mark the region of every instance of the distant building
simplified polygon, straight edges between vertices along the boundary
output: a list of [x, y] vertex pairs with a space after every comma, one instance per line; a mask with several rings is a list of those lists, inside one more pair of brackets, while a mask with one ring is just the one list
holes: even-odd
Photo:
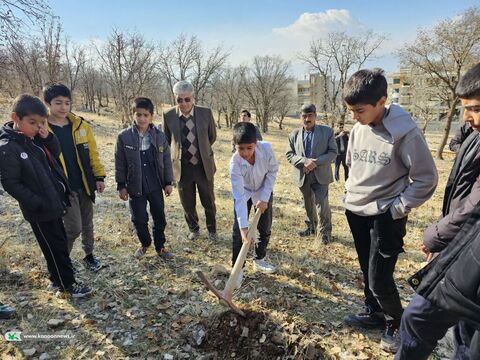
[[390, 97], [390, 101], [399, 105], [403, 107], [407, 111], [411, 112], [413, 104], [412, 104], [411, 81], [411, 73], [409, 69], [400, 69], [400, 71], [387, 75], [388, 83], [388, 96]]
[[304, 103], [311, 103], [315, 104], [318, 112], [323, 112], [322, 110], [326, 101], [325, 96], [325, 85], [324, 78], [320, 74], [316, 73], [317, 74], [309, 74], [306, 79], [297, 81], [297, 100], [298, 110]]

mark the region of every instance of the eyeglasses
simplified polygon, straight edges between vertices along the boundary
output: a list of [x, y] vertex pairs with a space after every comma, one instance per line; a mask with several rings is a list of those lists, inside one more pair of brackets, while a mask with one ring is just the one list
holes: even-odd
[[184, 102], [187, 103], [191, 102], [192, 99], [188, 97], [186, 98], [178, 98], [176, 99], [177, 103], [181, 104], [182, 103]]

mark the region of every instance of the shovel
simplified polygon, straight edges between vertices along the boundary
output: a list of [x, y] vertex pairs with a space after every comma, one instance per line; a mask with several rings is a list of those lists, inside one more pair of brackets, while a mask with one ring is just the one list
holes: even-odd
[[[243, 317], [245, 317], [244, 312], [235, 305], [232, 300], [233, 296], [233, 292], [235, 289], [235, 285], [239, 276], [248, 253], [251, 244], [243, 241], [243, 244], [228, 280], [223, 291], [219, 291], [207, 278], [200, 270], [196, 272], [199, 277], [208, 289], [214, 293], [218, 297], [220, 304], [224, 305]], [[260, 210], [257, 209], [254, 217], [249, 225], [249, 229], [246, 237], [249, 239], [255, 235], [261, 214]]]

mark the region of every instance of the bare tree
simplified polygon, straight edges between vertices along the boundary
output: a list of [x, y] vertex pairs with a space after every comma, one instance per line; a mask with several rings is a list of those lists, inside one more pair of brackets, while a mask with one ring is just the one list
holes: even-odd
[[242, 87], [243, 87], [243, 81], [242, 77], [243, 69], [242, 67], [227, 67], [214, 78], [210, 91], [205, 93], [211, 97], [211, 106], [217, 110], [218, 114], [218, 125], [220, 128], [220, 116], [222, 112], [225, 116], [226, 127], [232, 127], [238, 118], [241, 106], [245, 106], [246, 101]]
[[279, 97], [283, 95], [291, 80], [288, 74], [290, 66], [290, 64], [277, 56], [256, 56], [253, 61], [252, 67], [244, 69], [242, 74], [245, 94], [251, 106], [255, 111], [257, 119], [261, 127], [263, 132], [268, 132], [268, 123], [272, 120], [275, 113], [275, 106], [278, 102]]
[[88, 60], [85, 64], [80, 70], [80, 75], [79, 73], [80, 81], [79, 88], [80, 88], [82, 95], [83, 104], [85, 108], [93, 112], [96, 112], [96, 108], [95, 97], [97, 85], [100, 75], [98, 71], [94, 68], [92, 60]]
[[53, 17], [49, 17], [45, 22], [41, 23], [40, 30], [41, 35], [40, 36], [41, 48], [43, 53], [43, 57], [45, 69], [45, 78], [47, 83], [57, 82], [60, 80], [61, 56], [61, 40], [62, 28], [58, 18]]
[[84, 48], [75, 44], [71, 43], [66, 37], [64, 43], [64, 61], [65, 77], [67, 81], [69, 87], [72, 93], [76, 89], [80, 79], [81, 73], [83, 72], [87, 59], [86, 52]]
[[50, 8], [47, 2], [42, 0], [0, 0], [0, 33], [3, 39], [7, 35], [12, 36], [14, 35], [19, 37], [25, 33], [24, 28], [29, 26], [27, 25], [33, 25], [44, 22], [47, 17], [50, 13]]
[[472, 65], [480, 60], [480, 10], [477, 6], [466, 10], [459, 16], [441, 21], [430, 29], [419, 29], [415, 40], [411, 43], [405, 45], [399, 52], [400, 59], [405, 65], [418, 70], [424, 76], [432, 79], [433, 83], [437, 81], [448, 89], [448, 96], [444, 100], [447, 109], [447, 114], [443, 136], [437, 150], [437, 159], [443, 159], [443, 151], [449, 135], [452, 120], [455, 114], [459, 100], [455, 93], [456, 86], [462, 73]]
[[121, 112], [122, 126], [127, 128], [131, 121], [131, 115], [130, 106], [135, 97], [146, 94], [152, 87], [154, 81], [156, 61], [155, 57], [154, 46], [150, 44], [139, 33], [126, 34], [118, 30], [114, 29], [106, 43], [103, 47], [96, 49], [101, 62], [101, 71], [106, 74], [107, 81], [111, 87], [117, 108]]
[[384, 35], [374, 33], [373, 31], [368, 31], [364, 33], [356, 35], [349, 35], [344, 32], [332, 32], [327, 34], [325, 38], [312, 41], [307, 52], [299, 54], [298, 58], [309, 66], [311, 70], [319, 73], [323, 80], [324, 86], [325, 102], [320, 106], [326, 113], [331, 112], [340, 116], [340, 123], [344, 123], [346, 112], [346, 108], [342, 100], [342, 93], [345, 83], [352, 72], [360, 69], [366, 62], [374, 56], [375, 51], [379, 48], [386, 38]]
[[30, 91], [36, 95], [40, 95], [44, 82], [44, 73], [43, 69], [44, 65], [43, 60], [43, 54], [41, 50], [40, 42], [35, 38], [28, 41], [17, 39], [13, 37], [6, 37], [10, 44], [7, 48], [11, 68], [16, 72], [19, 81], [21, 85], [21, 91]]
[[282, 130], [283, 128], [283, 121], [288, 114], [291, 113], [292, 109], [297, 105], [296, 100], [293, 96], [292, 92], [287, 86], [279, 95], [276, 99], [276, 103], [274, 106], [274, 115], [278, 121], [279, 129]]
[[177, 81], [189, 79], [194, 86], [197, 100], [201, 102], [204, 100], [204, 91], [217, 72], [219, 72], [230, 54], [219, 47], [209, 51], [204, 49], [197, 37], [193, 36], [187, 38], [185, 34], [181, 34], [167, 46], [160, 49], [159, 56], [158, 69], [169, 85], [172, 101], [174, 101], [173, 92], [173, 86]]

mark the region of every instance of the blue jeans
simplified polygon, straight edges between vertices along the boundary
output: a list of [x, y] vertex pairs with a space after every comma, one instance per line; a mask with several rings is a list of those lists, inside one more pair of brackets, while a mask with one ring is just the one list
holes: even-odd
[[400, 332], [401, 340], [401, 344], [395, 356], [395, 360], [426, 360], [432, 352], [440, 339], [443, 338], [449, 328], [455, 325], [454, 333], [455, 343], [455, 352], [452, 358], [459, 360], [478, 359], [471, 350], [470, 347], [477, 348], [475, 344], [479, 341], [478, 333], [466, 323], [460, 320], [458, 315], [437, 307], [428, 300], [419, 295], [415, 295], [404, 312], [401, 322]]

